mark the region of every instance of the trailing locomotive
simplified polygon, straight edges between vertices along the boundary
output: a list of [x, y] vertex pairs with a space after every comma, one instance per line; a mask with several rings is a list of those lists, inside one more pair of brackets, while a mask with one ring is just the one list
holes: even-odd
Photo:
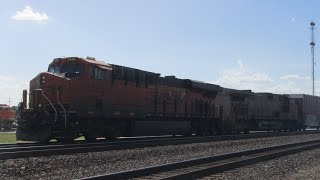
[[[37, 141], [46, 142], [52, 139], [64, 142], [69, 142], [83, 135], [87, 141], [94, 141], [97, 137], [114, 138], [121, 136], [174, 135], [178, 134], [187, 135], [196, 134], [231, 133], [248, 132], [254, 130], [263, 130], [272, 131], [305, 129], [308, 125], [305, 120], [310, 114], [306, 115], [308, 107], [303, 99], [289, 95], [282, 95], [267, 93], [255, 93], [249, 90], [238, 90], [223, 88], [217, 85], [186, 79], [179, 79], [173, 76], [160, 77], [160, 74], [98, 61], [91, 57], [84, 58], [72, 57], [56, 58], [49, 66], [47, 72], [42, 72], [30, 81], [29, 100], [27, 100], [27, 90], [23, 90], [23, 101], [19, 105], [16, 118], [18, 126], [16, 134], [17, 140]], [[316, 117], [314, 127], [319, 127], [319, 122]], [[315, 99], [311, 98], [308, 102]]]
[[292, 131], [304, 128], [303, 127], [301, 121], [298, 117], [298, 108], [295, 102], [291, 101], [289, 95], [281, 95], [269, 93], [255, 93], [249, 90], [237, 90], [224, 88], [224, 91], [217, 96], [216, 100], [216, 104], [222, 106], [224, 110], [221, 119], [222, 124], [220, 129], [224, 132], [234, 133], [254, 131], [285, 131], [289, 130]]

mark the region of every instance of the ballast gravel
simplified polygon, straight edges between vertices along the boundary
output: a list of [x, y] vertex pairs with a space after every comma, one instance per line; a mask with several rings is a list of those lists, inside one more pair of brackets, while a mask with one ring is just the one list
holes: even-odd
[[264, 180], [274, 179], [289, 180], [316, 180], [320, 179], [320, 149], [311, 150], [299, 153], [286, 156], [252, 165], [243, 167], [237, 169], [214, 175], [206, 177], [200, 179], [207, 179], [230, 180], [257, 180], [255, 179]]
[[71, 155], [62, 155], [45, 157], [27, 158], [11, 160], [0, 161], [0, 179], [72, 179], [111, 173], [145, 167], [181, 161], [196, 158], [200, 158], [208, 156], [245, 150], [261, 147], [265, 147], [290, 143], [294, 143], [309, 140], [320, 140], [320, 134], [309, 134], [307, 135], [286, 136], [278, 137], [272, 137], [253, 139], [232, 140], [226, 141], [187, 144], [140, 148], [123, 150], [116, 150], [101, 152], [82, 153]]

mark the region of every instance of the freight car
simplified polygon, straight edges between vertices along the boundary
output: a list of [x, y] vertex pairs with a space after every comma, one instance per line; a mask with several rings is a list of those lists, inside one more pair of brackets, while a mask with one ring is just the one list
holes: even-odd
[[7, 130], [11, 130], [13, 128], [13, 124], [15, 119], [15, 111], [11, 110], [9, 106], [5, 104], [0, 104], [0, 132], [2, 129]]
[[54, 59], [50, 65], [47, 72], [42, 72], [30, 81], [29, 98], [29, 103], [27, 103], [27, 90], [23, 90], [23, 101], [19, 104], [17, 112], [17, 126], [16, 138], [20, 140], [48, 142], [51, 138], [62, 142], [72, 141], [76, 138], [83, 135], [87, 141], [93, 141], [98, 137], [114, 138], [120, 136], [160, 135], [177, 134], [203, 134], [214, 133], [218, 121], [215, 117], [214, 98], [222, 90], [220, 86], [187, 79], [179, 79], [172, 76], [160, 77], [160, 74], [98, 61], [91, 57], [84, 58], [72, 57]]
[[298, 112], [299, 126], [303, 128], [303, 129], [310, 128], [315, 128], [319, 129], [320, 127], [320, 97], [303, 94], [291, 94], [289, 95], [288, 95], [292, 101], [294, 101], [298, 108]]

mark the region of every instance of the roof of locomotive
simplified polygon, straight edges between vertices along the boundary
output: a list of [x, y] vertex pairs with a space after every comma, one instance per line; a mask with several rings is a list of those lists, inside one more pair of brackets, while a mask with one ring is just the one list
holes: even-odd
[[105, 63], [104, 61], [100, 61], [96, 60], [93, 58], [88, 57], [86, 58], [79, 58], [87, 62], [92, 64], [106, 66], [112, 68], [111, 64]]
[[184, 79], [176, 78], [175, 76], [172, 75], [168, 76], [160, 77], [160, 80], [162, 84], [170, 86], [181, 87], [196, 89], [213, 92], [220, 92], [222, 91], [222, 87], [218, 85], [208, 83], [201, 81], [189, 79]]
[[125, 66], [121, 65], [113, 64], [109, 64], [110, 66], [115, 67], [125, 68], [134, 70], [138, 70], [138, 71], [146, 73], [156, 75], [154, 76], [159, 76], [162, 74], [153, 72], [150, 71], [147, 71], [135, 68]]
[[99, 61], [92, 57], [85, 57], [87, 58], [79, 57], [74, 57], [70, 56], [72, 57], [65, 57], [59, 58], [55, 58], [52, 63], [58, 62], [62, 60], [64, 60], [68, 61], [68, 60], [72, 61], [76, 59], [80, 59], [88, 63], [103, 67], [112, 70], [112, 68], [111, 64], [106, 63], [103, 61]]
[[223, 93], [228, 94], [232, 94], [247, 95], [251, 95], [252, 93], [252, 91], [250, 90], [240, 90], [227, 88], [223, 88]]
[[284, 96], [289, 97], [285, 94], [278, 94], [266, 92], [255, 92], [255, 95], [268, 96]]
[[306, 94], [286, 94], [291, 98], [300, 98], [309, 97], [313, 97], [320, 98], [319, 96], [315, 96]]
[[169, 85], [179, 86], [179, 84], [184, 86], [188, 86], [189, 88], [193, 88], [205, 90], [210, 91], [222, 91], [223, 88], [221, 86], [204, 82], [190, 79], [179, 79], [174, 76], [170, 76], [160, 77], [160, 73], [151, 72], [138, 69], [119, 65], [106, 63], [103, 61], [99, 61], [97, 60], [93, 57], [85, 57], [87, 58], [79, 57], [64, 57], [62, 58], [58, 58], [54, 59], [52, 63], [58, 62], [62, 60], [70, 61], [74, 61], [76, 59], [80, 59], [88, 63], [96, 65], [100, 67], [100, 68], [112, 70], [117, 67], [124, 68], [132, 69], [144, 72], [150, 74], [154, 74], [154, 75], [159, 77], [165, 79], [164, 82]]

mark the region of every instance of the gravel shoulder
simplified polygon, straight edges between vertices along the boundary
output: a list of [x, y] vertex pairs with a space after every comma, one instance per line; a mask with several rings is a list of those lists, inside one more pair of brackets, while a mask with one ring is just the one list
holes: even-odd
[[320, 134], [314, 134], [310, 135], [302, 135], [264, 138], [213, 142], [178, 145], [163, 146], [111, 151], [88, 153], [82, 153], [71, 155], [65, 155], [45, 157], [28, 158], [12, 160], [0, 161], [0, 177], [4, 179], [70, 179], [79, 178], [96, 175], [121, 171], [168, 163], [220, 154], [250, 149], [260, 147], [264, 147], [289, 143], [299, 142], [307, 140], [313, 140], [320, 139]]
[[267, 161], [252, 165], [239, 168], [229, 171], [215, 175], [202, 178], [203, 179], [217, 179], [222, 180], [226, 179], [231, 180], [257, 180], [255, 179], [264, 180], [274, 179], [291, 180], [316, 180], [320, 179], [320, 149], [312, 150], [290, 155]]

